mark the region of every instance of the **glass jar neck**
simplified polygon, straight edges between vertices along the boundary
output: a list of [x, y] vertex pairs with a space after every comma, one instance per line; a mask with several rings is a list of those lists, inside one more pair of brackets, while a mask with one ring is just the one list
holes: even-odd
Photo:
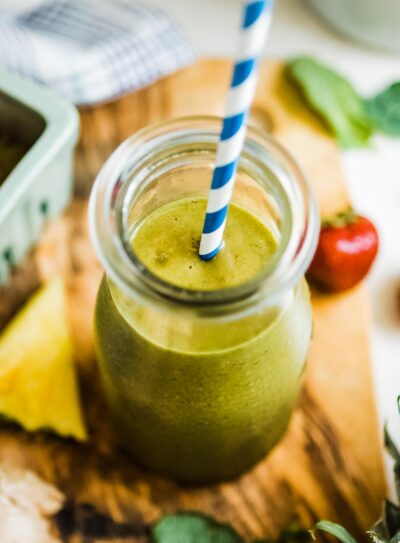
[[118, 288], [141, 304], [151, 304], [167, 310], [194, 312], [201, 316], [232, 316], [252, 312], [261, 306], [279, 303], [303, 275], [313, 255], [318, 235], [319, 217], [315, 198], [300, 168], [287, 152], [272, 138], [250, 127], [239, 163], [232, 199], [260, 218], [277, 238], [277, 250], [262, 272], [253, 279], [239, 286], [211, 291], [199, 291], [180, 288], [162, 280], [145, 267], [131, 246], [132, 234], [139, 223], [154, 210], [172, 201], [191, 196], [207, 197], [213, 169], [220, 130], [220, 119], [210, 117], [194, 117], [177, 119], [146, 128], [127, 140], [111, 155], [97, 177], [90, 200], [89, 221], [91, 236], [98, 256], [107, 274]]

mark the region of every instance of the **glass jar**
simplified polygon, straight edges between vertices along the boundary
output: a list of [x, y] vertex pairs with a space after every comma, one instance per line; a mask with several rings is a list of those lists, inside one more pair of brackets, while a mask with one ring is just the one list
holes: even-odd
[[178, 480], [193, 482], [210, 482], [234, 477], [260, 460], [277, 443], [284, 433], [297, 400], [311, 336], [312, 318], [308, 288], [303, 276], [312, 256], [318, 235], [319, 219], [315, 198], [298, 165], [278, 143], [267, 135], [250, 127], [239, 165], [232, 200], [252, 213], [270, 229], [277, 241], [277, 249], [263, 270], [253, 279], [239, 286], [210, 291], [183, 289], [162, 280], [145, 267], [131, 245], [135, 229], [153, 211], [170, 202], [192, 196], [207, 197], [213, 171], [221, 120], [209, 116], [177, 119], [144, 129], [124, 142], [109, 158], [96, 179], [90, 202], [90, 231], [95, 248], [105, 270], [96, 305], [95, 328], [98, 356], [104, 389], [122, 444], [141, 465]]

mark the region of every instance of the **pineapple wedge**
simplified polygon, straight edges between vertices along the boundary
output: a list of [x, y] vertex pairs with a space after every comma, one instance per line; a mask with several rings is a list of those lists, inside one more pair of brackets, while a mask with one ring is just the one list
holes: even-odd
[[50, 429], [62, 436], [69, 436], [82, 441], [86, 440], [87, 435], [80, 405], [79, 393], [72, 352], [72, 343], [67, 323], [64, 287], [62, 279], [55, 279], [40, 289], [11, 322], [0, 336], [0, 413], [22, 425], [27, 430]]

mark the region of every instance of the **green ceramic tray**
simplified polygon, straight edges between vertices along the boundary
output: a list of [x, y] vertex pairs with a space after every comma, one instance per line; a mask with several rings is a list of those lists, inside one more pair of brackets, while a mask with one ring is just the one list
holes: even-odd
[[22, 145], [26, 151], [21, 159], [0, 186], [0, 285], [6, 284], [11, 270], [14, 266], [23, 260], [28, 250], [39, 240], [44, 224], [52, 217], [60, 213], [69, 202], [72, 192], [72, 178], [73, 150], [77, 140], [79, 131], [79, 117], [76, 109], [47, 90], [25, 79], [0, 71], [0, 138], [7, 138]]

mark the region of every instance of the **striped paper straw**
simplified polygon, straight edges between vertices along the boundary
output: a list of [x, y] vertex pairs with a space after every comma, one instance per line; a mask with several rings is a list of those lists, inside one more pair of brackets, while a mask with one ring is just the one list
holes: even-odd
[[261, 52], [270, 23], [273, 4], [273, 0], [251, 1], [245, 0], [244, 5], [237, 59], [234, 66], [232, 78], [227, 100], [225, 115], [217, 151], [216, 163], [208, 199], [208, 202], [199, 251], [199, 256], [204, 260], [210, 260], [216, 255], [222, 246], [228, 208], [234, 184], [235, 175], [239, 158], [243, 147], [246, 131], [245, 123], [248, 111], [253, 99], [257, 82], [257, 70], [258, 58]]

